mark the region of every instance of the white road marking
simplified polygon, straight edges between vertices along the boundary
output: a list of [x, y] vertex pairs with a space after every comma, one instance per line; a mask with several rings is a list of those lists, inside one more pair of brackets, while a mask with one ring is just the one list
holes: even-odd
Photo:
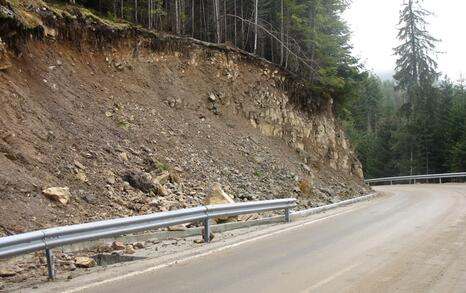
[[308, 293], [321, 287], [327, 284], [345, 273], [360, 265], [361, 264], [354, 264], [344, 269], [325, 279], [302, 291], [302, 293]]
[[272, 233], [259, 236], [239, 242], [225, 246], [224, 246], [198, 254], [186, 257], [182, 259], [176, 260], [145, 269], [145, 270], [133, 272], [123, 275], [101, 281], [86, 285], [76, 288], [63, 291], [65, 293], [72, 293], [81, 291], [100, 286], [105, 284], [114, 282], [133, 277], [158, 270], [178, 264], [185, 263], [192, 260], [219, 252], [236, 247], [252, 242], [270, 237], [290, 231], [296, 230], [300, 228], [308, 225], [313, 224], [332, 218], [351, 212], [358, 209], [363, 207], [356, 207], [349, 210], [338, 213], [324, 217], [314, 220], [309, 221], [290, 227], [279, 230]]

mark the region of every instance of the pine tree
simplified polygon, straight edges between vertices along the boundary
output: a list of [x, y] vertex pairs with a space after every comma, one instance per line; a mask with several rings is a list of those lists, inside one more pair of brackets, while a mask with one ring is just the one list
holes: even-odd
[[406, 0], [400, 13], [400, 17], [398, 38], [402, 43], [394, 49], [397, 59], [394, 78], [397, 82], [397, 87], [405, 92], [406, 101], [400, 112], [404, 117], [399, 125], [405, 129], [400, 130], [399, 140], [395, 145], [395, 152], [399, 154], [400, 170], [408, 169], [403, 164], [409, 163], [409, 174], [416, 172], [429, 172], [429, 164], [432, 140], [431, 125], [428, 118], [432, 113], [432, 85], [438, 79], [437, 64], [433, 57], [435, 53], [435, 44], [438, 40], [431, 36], [427, 30], [428, 23], [426, 18], [432, 14], [421, 6], [421, 0]]
[[428, 90], [437, 79], [439, 75], [437, 71], [437, 63], [432, 56], [435, 54], [435, 45], [438, 40], [431, 36], [427, 30], [428, 23], [426, 19], [432, 13], [422, 8], [420, 4], [422, 0], [406, 0], [400, 13], [400, 17], [398, 38], [402, 43], [394, 49], [395, 53], [398, 57], [396, 64], [395, 73], [394, 77], [398, 84], [398, 88], [406, 91], [409, 105], [414, 108], [418, 101], [417, 100], [423, 96], [419, 89]]

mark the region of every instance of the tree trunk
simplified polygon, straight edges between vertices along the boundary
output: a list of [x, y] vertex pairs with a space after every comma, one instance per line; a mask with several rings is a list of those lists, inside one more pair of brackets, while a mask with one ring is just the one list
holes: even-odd
[[221, 38], [220, 34], [221, 34], [219, 14], [219, 0], [213, 0], [214, 4], [214, 10], [215, 22], [217, 43], [219, 43], [221, 42]]
[[280, 38], [281, 42], [282, 42], [280, 46], [280, 66], [282, 66], [284, 61], [284, 0], [281, 0], [281, 21]]
[[138, 0], [135, 0], [135, 23], [138, 24]]
[[148, 17], [147, 15], [148, 19], [148, 29], [151, 29], [152, 28], [151, 17], [152, 4], [152, 0], [148, 0]]
[[254, 35], [254, 54], [258, 53], [257, 52], [258, 34], [258, 0], [255, 0], [255, 19], [254, 24], [255, 22]]
[[[234, 41], [235, 47], [238, 47], [237, 42], [237, 20], [235, 17], [234, 24]], [[237, 15], [237, 0], [234, 0], [234, 15]]]
[[194, 37], [194, 31], [195, 23], [194, 19], [195, 13], [195, 9], [194, 0], [192, 0], [191, 3], [191, 36]]
[[179, 30], [178, 21], [179, 17], [178, 12], [178, 0], [173, 1], [175, 2], [175, 33], [178, 34], [179, 34]]
[[226, 0], [223, 1], [224, 15], [224, 34], [223, 39], [225, 43], [227, 40], [227, 19], [226, 15], [227, 13]]

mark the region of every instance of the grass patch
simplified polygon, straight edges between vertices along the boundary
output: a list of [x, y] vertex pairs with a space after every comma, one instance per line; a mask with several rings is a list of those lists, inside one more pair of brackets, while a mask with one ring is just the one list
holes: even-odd
[[169, 167], [167, 163], [158, 161], [157, 163], [157, 167], [160, 172], [168, 171], [169, 169]]
[[128, 121], [124, 120], [120, 120], [117, 122], [117, 126], [120, 128], [127, 130], [130, 128], [130, 123]]

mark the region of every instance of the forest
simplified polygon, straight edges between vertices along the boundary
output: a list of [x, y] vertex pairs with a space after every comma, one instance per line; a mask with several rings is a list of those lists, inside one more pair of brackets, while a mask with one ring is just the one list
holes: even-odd
[[461, 172], [466, 170], [466, 96], [464, 80], [451, 81], [446, 75], [441, 78], [441, 73], [437, 71], [436, 52], [437, 39], [430, 35], [428, 28], [428, 19], [432, 13], [422, 8], [422, 2], [410, 0], [404, 3], [400, 13], [399, 36], [400, 45], [393, 50], [398, 59], [393, 81], [382, 81], [376, 76], [372, 74], [362, 82], [356, 99], [349, 100], [342, 116], [344, 128], [357, 149], [360, 159], [364, 166], [366, 178], [419, 174], [427, 174], [451, 172]]
[[85, 0], [55, 0], [51, 2], [70, 2], [92, 9], [96, 14], [119, 21], [127, 21], [147, 29], [190, 37], [207, 42], [226, 44], [257, 55], [303, 78], [312, 90], [312, 95], [331, 97], [339, 104], [348, 96], [356, 93], [357, 84], [361, 78], [358, 60], [351, 56], [350, 33], [347, 25], [341, 15], [350, 5], [350, 0], [101, 0], [97, 1]]
[[186, 36], [213, 43], [223, 43], [257, 55], [301, 77], [309, 86], [309, 99], [320, 97], [332, 98], [335, 102], [335, 109], [348, 136], [356, 149], [363, 164], [366, 178], [402, 175], [460, 171], [466, 171], [466, 94], [463, 81], [452, 81], [437, 71], [436, 54], [435, 48], [437, 40], [428, 33], [428, 19], [432, 13], [422, 8], [422, 1], [409, 0], [401, 1], [399, 36], [400, 45], [394, 51], [398, 58], [393, 80], [382, 81], [373, 73], [367, 71], [351, 53], [349, 28], [341, 15], [352, 3], [348, 0], [132, 0], [71, 0], [62, 2], [69, 2], [89, 8], [99, 15], [121, 21], [126, 21], [148, 29]]

